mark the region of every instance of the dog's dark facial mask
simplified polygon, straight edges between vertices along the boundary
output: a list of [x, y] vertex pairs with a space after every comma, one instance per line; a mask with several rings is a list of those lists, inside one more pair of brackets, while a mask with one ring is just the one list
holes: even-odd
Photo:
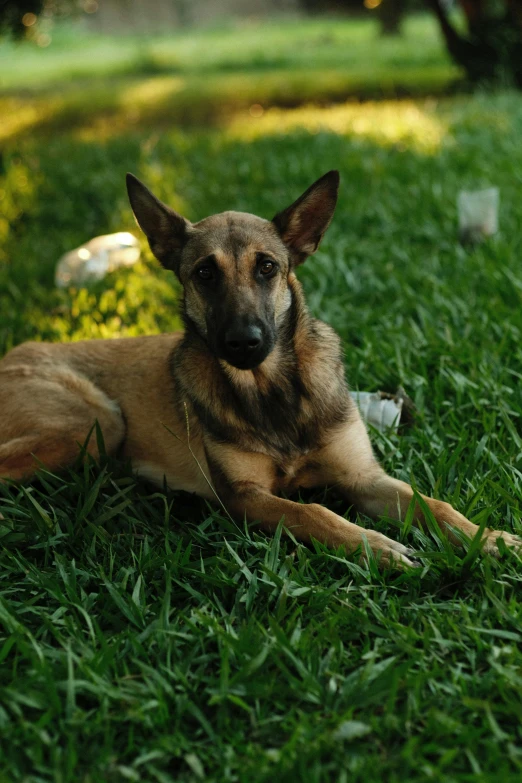
[[137, 222], [147, 236], [152, 251], [162, 264], [176, 273], [184, 287], [184, 310], [188, 328], [193, 328], [207, 344], [214, 355], [241, 370], [253, 369], [263, 362], [277, 344], [279, 330], [292, 303], [292, 298], [288, 280], [293, 268], [316, 250], [332, 218], [336, 203], [339, 180], [337, 171], [331, 171], [316, 182], [295, 202], [269, 221], [247, 213], [224, 212], [192, 224], [160, 201], [133, 175], [126, 175], [129, 197]]

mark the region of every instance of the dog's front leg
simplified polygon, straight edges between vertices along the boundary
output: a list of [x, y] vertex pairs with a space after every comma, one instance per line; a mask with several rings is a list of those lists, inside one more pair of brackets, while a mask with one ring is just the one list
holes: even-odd
[[403, 545], [373, 530], [367, 530], [342, 518], [330, 510], [318, 504], [302, 504], [281, 498], [274, 494], [276, 471], [273, 459], [263, 454], [243, 451], [234, 445], [218, 444], [208, 440], [205, 450], [218, 496], [229, 513], [241, 522], [246, 518], [249, 523], [257, 523], [272, 534], [280, 522], [298, 539], [309, 543], [313, 539], [332, 547], [344, 546], [346, 552], [350, 553], [361, 547], [364, 556], [363, 535], [374, 554], [380, 553], [382, 565], [391, 565], [394, 561], [406, 565], [414, 565], [408, 556], [411, 552]]
[[[374, 518], [384, 515], [400, 520], [404, 519], [414, 495], [411, 486], [386, 474], [374, 457], [366, 429], [361, 420], [357, 419], [340, 430], [323, 451], [321, 458], [324, 482], [337, 487], [354, 506], [358, 510]], [[446, 502], [420, 495], [430, 510], [441, 529], [446, 532], [451, 542], [460, 546], [461, 540], [453, 534], [452, 528], [460, 531], [472, 540], [479, 528]], [[522, 540], [513, 534], [486, 528], [483, 534], [485, 551], [498, 555], [497, 539], [502, 538], [506, 546], [521, 549]], [[417, 502], [414, 511], [414, 522], [422, 526], [425, 520], [423, 510]]]
[[382, 565], [389, 566], [396, 562], [405, 565], [415, 565], [407, 556], [413, 554], [405, 546], [373, 530], [367, 530], [346, 520], [319, 504], [303, 504], [280, 498], [253, 484], [248, 486], [242, 486], [227, 505], [237, 518], [246, 518], [250, 522], [257, 522], [266, 530], [274, 532], [280, 521], [298, 539], [309, 543], [313, 539], [332, 547], [344, 546], [346, 552], [351, 553], [360, 546], [364, 557], [363, 535], [374, 554], [380, 557]]

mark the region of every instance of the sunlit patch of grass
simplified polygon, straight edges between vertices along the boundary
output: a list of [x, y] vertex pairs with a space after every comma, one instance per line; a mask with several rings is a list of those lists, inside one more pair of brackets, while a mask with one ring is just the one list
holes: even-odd
[[131, 108], [137, 105], [144, 110], [148, 105], [171, 98], [183, 88], [185, 83], [183, 79], [179, 77], [165, 76], [157, 76], [125, 87], [119, 94], [118, 98], [119, 102], [122, 107]]
[[434, 110], [436, 105], [433, 101], [423, 104], [410, 101], [357, 104], [352, 103], [324, 108], [309, 106], [291, 110], [272, 108], [265, 112], [259, 107], [236, 116], [227, 127], [231, 137], [246, 140], [266, 136], [291, 132], [299, 129], [312, 133], [327, 132], [364, 138], [383, 145], [396, 145], [421, 151], [425, 153], [436, 153], [444, 139], [447, 129], [444, 119]]
[[0, 269], [2, 264], [8, 263], [10, 259], [6, 250], [13, 225], [19, 220], [26, 211], [34, 207], [39, 180], [38, 174], [34, 169], [32, 162], [24, 157], [15, 156], [10, 163], [4, 176], [0, 177]]
[[92, 286], [90, 290], [71, 288], [64, 292], [55, 292], [53, 307], [29, 307], [26, 311], [26, 327], [37, 337], [55, 341], [74, 341], [86, 339], [104, 339], [120, 337], [128, 337], [179, 330], [181, 326], [179, 311], [178, 291], [171, 276], [143, 264], [110, 276], [100, 284]]
[[[325, 102], [340, 101], [362, 89], [373, 97], [390, 94], [380, 78], [374, 82], [368, 73], [360, 77], [338, 71], [315, 71], [312, 76], [297, 70], [262, 74], [233, 73], [225, 76], [213, 75], [206, 77], [157, 76], [146, 79], [119, 79], [108, 85], [93, 83], [83, 85], [80, 91], [42, 96], [11, 98], [0, 97], [0, 142], [37, 134], [49, 136], [60, 130], [75, 130], [80, 137], [109, 138], [128, 128], [141, 129], [154, 126], [163, 130], [178, 126], [224, 125], [234, 120], [242, 111], [248, 115], [251, 105], [289, 107], [319, 100], [322, 110]], [[314, 128], [323, 125], [337, 131], [350, 126], [350, 115], [357, 113], [355, 104], [351, 110], [346, 105], [341, 111], [319, 112], [313, 118], [313, 107], [303, 110], [301, 114], [272, 113], [273, 122], [284, 119], [283, 125], [289, 128], [298, 126]], [[420, 128], [419, 109], [410, 101], [393, 122], [391, 117], [386, 117], [387, 127], [397, 126], [396, 136], [400, 135], [400, 125]], [[433, 139], [435, 120], [429, 128], [427, 118], [424, 124], [428, 134], [428, 144]], [[266, 118], [259, 126], [268, 130], [270, 123]], [[373, 122], [370, 108], [367, 123]], [[238, 131], [241, 124], [236, 119], [235, 124]], [[243, 132], [248, 124], [243, 123]]]
[[45, 107], [41, 102], [14, 97], [0, 97], [0, 141], [4, 141], [22, 135], [46, 118], [54, 115], [56, 102], [51, 100]]

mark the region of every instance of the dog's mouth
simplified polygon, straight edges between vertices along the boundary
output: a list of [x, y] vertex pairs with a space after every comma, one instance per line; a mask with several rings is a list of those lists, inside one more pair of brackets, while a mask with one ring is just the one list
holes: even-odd
[[242, 362], [232, 362], [229, 360], [224, 360], [230, 365], [236, 369], [246, 371], [253, 370], [260, 366], [263, 362], [266, 357], [263, 357], [260, 361], [256, 361], [250, 360]]
[[253, 370], [260, 366], [263, 363], [270, 353], [273, 347], [272, 345], [268, 346], [264, 345], [255, 351], [240, 355], [235, 355], [229, 351], [221, 352], [220, 358], [224, 360], [233, 367], [239, 370]]

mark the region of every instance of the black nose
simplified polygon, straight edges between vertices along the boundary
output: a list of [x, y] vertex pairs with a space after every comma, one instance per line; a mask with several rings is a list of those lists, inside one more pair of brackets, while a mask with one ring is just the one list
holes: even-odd
[[226, 332], [224, 340], [227, 352], [230, 357], [240, 361], [249, 357], [262, 346], [262, 332], [259, 326], [252, 325], [238, 327], [236, 326], [229, 327]]

